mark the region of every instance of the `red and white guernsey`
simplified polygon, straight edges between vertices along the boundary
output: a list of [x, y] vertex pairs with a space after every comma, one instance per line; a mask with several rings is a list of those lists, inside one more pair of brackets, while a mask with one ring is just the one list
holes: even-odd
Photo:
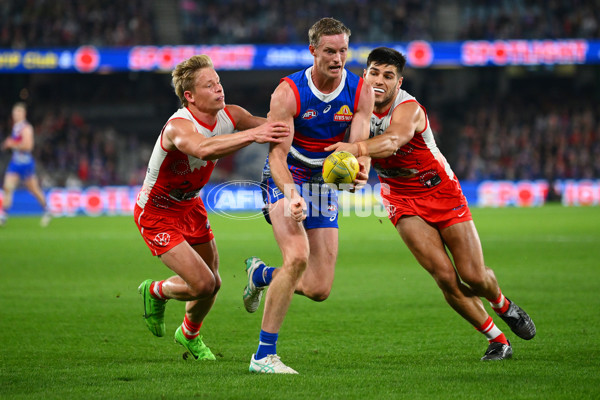
[[[216, 161], [207, 161], [185, 154], [178, 150], [169, 151], [163, 148], [162, 143], [163, 128], [154, 146], [142, 188], [137, 198], [137, 205], [143, 209], [159, 215], [169, 215], [185, 213], [196, 205], [200, 201], [199, 192], [208, 181], [214, 168]], [[174, 119], [186, 119], [192, 121], [198, 134], [208, 137], [233, 133], [235, 129], [235, 122], [226, 108], [217, 113], [217, 122], [212, 126], [208, 126], [195, 118], [189, 110], [185, 107], [180, 109], [170, 117], [165, 126]]]
[[425, 108], [417, 102], [415, 98], [404, 90], [400, 90], [389, 110], [383, 114], [373, 113], [371, 117], [370, 137], [381, 135], [390, 125], [393, 112], [399, 105], [411, 102], [417, 103], [425, 112], [426, 124], [425, 129], [421, 132], [415, 133], [413, 138], [406, 144], [397, 150], [396, 153], [386, 158], [372, 158], [372, 165], [378, 174], [381, 182], [389, 185], [391, 193], [396, 197], [414, 198], [435, 192], [452, 180], [456, 179], [454, 174], [446, 160], [437, 147], [427, 116]]

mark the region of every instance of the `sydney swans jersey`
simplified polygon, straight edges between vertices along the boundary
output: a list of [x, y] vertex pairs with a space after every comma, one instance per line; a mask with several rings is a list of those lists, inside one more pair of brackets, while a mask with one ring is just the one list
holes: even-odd
[[[12, 162], [17, 165], [24, 165], [29, 164], [33, 162], [33, 157], [31, 151], [26, 151], [13, 149], [12, 154]], [[20, 143], [23, 139], [22, 135], [25, 128], [32, 126], [26, 121], [20, 121], [22, 122], [15, 123], [12, 129], [11, 137], [15, 142]]]
[[406, 197], [418, 197], [436, 191], [455, 178], [454, 174], [446, 160], [437, 147], [427, 116], [425, 108], [418, 103], [415, 98], [401, 89], [389, 110], [384, 114], [372, 114], [371, 118], [370, 133], [371, 138], [383, 134], [391, 123], [393, 111], [400, 105], [410, 102], [415, 102], [425, 111], [426, 125], [424, 131], [415, 133], [413, 138], [406, 144], [397, 150], [396, 153], [386, 158], [372, 158], [372, 167], [377, 171], [380, 181], [388, 185], [395, 196]]
[[[185, 154], [178, 150], [166, 151], [162, 145], [163, 128], [156, 142], [151, 156], [143, 185], [137, 199], [137, 204], [140, 208], [149, 210], [160, 215], [171, 215], [189, 210], [200, 200], [198, 196], [201, 189], [207, 183], [214, 168], [215, 161], [207, 161]], [[171, 116], [166, 125], [174, 119], [186, 119], [192, 122], [197, 132], [207, 137], [233, 133], [235, 129], [235, 122], [226, 108], [218, 112], [216, 125], [208, 126], [195, 118], [187, 108], [181, 108]]]
[[346, 141], [350, 126], [359, 101], [359, 96], [363, 83], [363, 79], [357, 75], [344, 69], [340, 84], [332, 93], [326, 94], [320, 92], [315, 86], [311, 77], [312, 66], [282, 79], [288, 82], [294, 93], [296, 100], [296, 114], [294, 118], [294, 136], [288, 157], [288, 164], [311, 168], [321, 168], [324, 160], [331, 152], [325, 152], [324, 148], [337, 142]]

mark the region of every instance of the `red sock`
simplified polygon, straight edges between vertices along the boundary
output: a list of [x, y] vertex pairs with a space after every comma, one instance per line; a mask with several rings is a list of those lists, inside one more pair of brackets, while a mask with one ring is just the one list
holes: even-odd
[[162, 281], [153, 281], [150, 286], [150, 293], [155, 299], [164, 300], [165, 300], [162, 287], [164, 282], [164, 280]]
[[182, 331], [185, 337], [189, 340], [193, 339], [199, 336], [199, 331], [202, 325], [202, 322], [196, 323], [189, 320], [186, 313], [185, 317], [184, 315], [184, 320], [181, 326]]
[[505, 333], [501, 333], [500, 335], [495, 338], [491, 340], [489, 340], [490, 343], [495, 342], [502, 343], [508, 345], [509, 345], [508, 341], [504, 334]]
[[510, 303], [510, 301], [504, 296], [502, 292], [500, 292], [500, 294], [497, 299], [487, 299], [490, 303], [491, 307], [493, 308], [495, 312], [499, 314], [503, 314], [508, 310]]
[[501, 343], [508, 344], [508, 342], [505, 336], [495, 324], [491, 316], [488, 316], [488, 318], [484, 324], [479, 327], [476, 327], [476, 329], [485, 335], [489, 342], [497, 342]]

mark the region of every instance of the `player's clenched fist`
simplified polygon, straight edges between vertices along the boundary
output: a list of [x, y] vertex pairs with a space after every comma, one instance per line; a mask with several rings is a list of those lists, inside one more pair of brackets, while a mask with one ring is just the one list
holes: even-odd
[[292, 217], [295, 221], [299, 222], [303, 221], [306, 217], [306, 213], [307, 207], [304, 199], [300, 196], [296, 196], [291, 199], [285, 198], [284, 204], [286, 207], [286, 214]]

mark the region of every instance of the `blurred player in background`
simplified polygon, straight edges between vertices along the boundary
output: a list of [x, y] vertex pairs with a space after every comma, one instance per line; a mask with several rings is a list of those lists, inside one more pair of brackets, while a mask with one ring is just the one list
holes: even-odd
[[280, 143], [289, 133], [289, 127], [283, 122], [266, 122], [265, 118], [256, 117], [237, 105], [226, 105], [223, 86], [210, 58], [205, 55], [197, 55], [178, 64], [172, 74], [172, 83], [183, 106], [171, 116], [160, 133], [151, 156], [145, 179], [137, 200], [134, 212], [135, 221], [148, 247], [175, 275], [163, 281], [145, 280], [138, 289], [143, 298], [145, 323], [154, 335], [161, 337], [165, 334], [164, 314], [166, 302], [171, 299], [186, 301], [186, 311], [182, 325], [175, 330], [175, 341], [180, 344], [197, 360], [215, 360], [215, 356], [202, 341], [199, 333], [203, 320], [212, 307], [221, 284], [218, 268], [219, 258], [213, 234], [199, 192], [209, 179], [217, 159], [232, 153], [252, 143]]
[[[393, 49], [381, 47], [373, 50], [368, 56], [364, 79], [372, 86], [375, 93], [375, 105], [371, 122], [371, 139], [351, 144], [339, 142], [326, 150], [343, 150], [372, 157], [372, 166], [376, 170], [385, 189], [381, 193], [391, 221], [408, 247], [421, 265], [432, 275], [451, 307], [487, 338], [489, 345], [482, 360], [499, 360], [511, 357], [513, 352], [510, 343], [485, 310], [481, 297], [487, 298], [495, 312], [502, 318], [516, 335], [528, 341], [536, 335], [535, 325], [525, 311], [504, 296], [500, 289], [493, 271], [485, 265], [480, 241], [467, 202], [456, 177], [436, 145], [425, 109], [415, 98], [400, 88], [403, 80], [403, 72], [406, 60], [402, 54]], [[451, 252], [452, 260], [446, 252], [446, 248]]]
[[35, 163], [32, 152], [34, 147], [34, 131], [32, 125], [27, 121], [26, 116], [27, 111], [25, 103], [19, 102], [14, 105], [12, 109], [12, 116], [13, 124], [11, 136], [5, 139], [2, 145], [2, 150], [12, 150], [12, 157], [8, 165], [4, 178], [4, 182], [3, 189], [4, 193], [2, 210], [0, 210], [0, 226], [6, 223], [8, 210], [12, 207], [14, 193], [22, 179], [26, 188], [38, 201], [44, 212], [40, 222], [41, 226], [46, 227], [49, 223], [51, 219], [51, 215], [47, 210], [47, 205], [45, 197], [35, 173]]
[[[271, 98], [269, 121], [281, 121], [293, 127], [292, 134], [284, 139], [283, 143], [272, 144], [263, 175], [265, 179], [269, 219], [283, 258], [283, 265], [277, 269], [265, 265], [259, 258], [252, 257], [245, 261], [248, 280], [243, 297], [246, 310], [253, 313], [259, 305], [263, 289], [270, 284], [266, 297], [258, 349], [252, 356], [249, 371], [265, 373], [298, 373], [281, 362], [276, 351], [278, 333], [295, 292], [316, 301], [324, 301], [329, 295], [332, 287], [338, 248], [337, 193], [322, 183], [322, 164], [329, 152], [324, 147], [347, 138], [350, 142], [368, 138], [369, 121], [373, 105], [372, 89], [358, 76], [345, 69], [350, 30], [339, 21], [332, 18], [323, 18], [315, 23], [309, 31], [309, 49], [314, 58], [313, 66], [282, 79]], [[361, 170], [355, 181], [355, 185], [364, 185], [368, 177], [365, 167], [369, 161], [362, 160]]]

